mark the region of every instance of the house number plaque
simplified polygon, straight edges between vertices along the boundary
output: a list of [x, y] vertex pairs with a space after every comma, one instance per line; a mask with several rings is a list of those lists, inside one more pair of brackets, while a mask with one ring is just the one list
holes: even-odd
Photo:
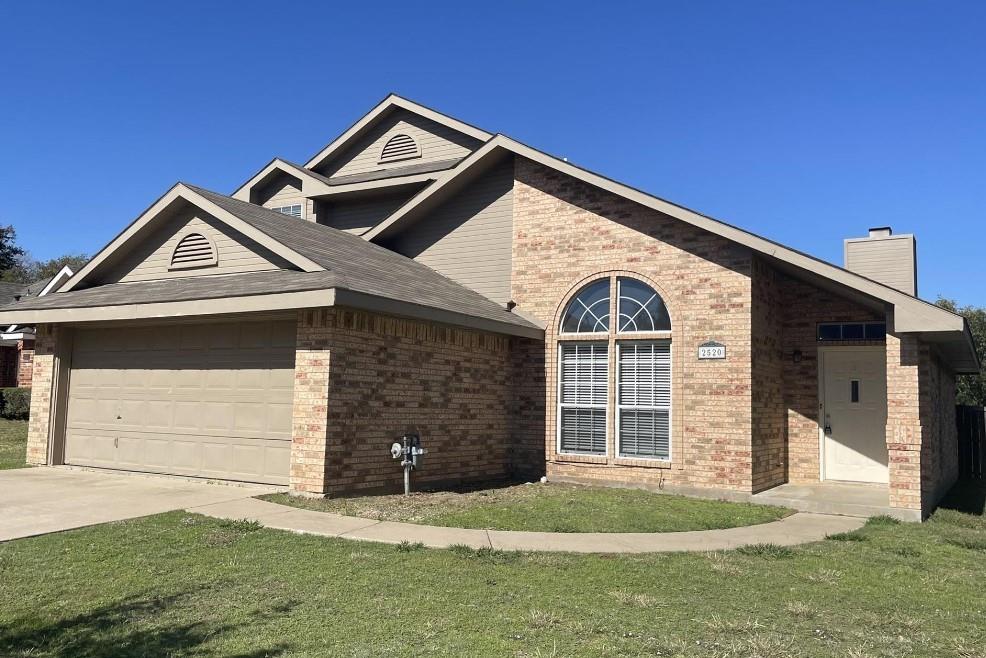
[[726, 359], [726, 348], [724, 344], [713, 341], [708, 341], [698, 346], [698, 359], [703, 360], [722, 359]]

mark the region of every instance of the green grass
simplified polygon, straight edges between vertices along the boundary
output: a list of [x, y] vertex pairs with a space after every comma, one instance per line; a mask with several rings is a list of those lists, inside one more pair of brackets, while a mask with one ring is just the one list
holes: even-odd
[[451, 492], [415, 493], [406, 498], [400, 495], [323, 499], [308, 499], [276, 494], [262, 497], [272, 502], [315, 510], [382, 520], [401, 521], [439, 526], [504, 530], [571, 532], [665, 532], [737, 527], [773, 521], [792, 513], [789, 509], [751, 504], [698, 499], [639, 490], [553, 484], [524, 484], [461, 493]]
[[923, 525], [876, 520], [858, 531], [865, 541], [830, 540], [791, 549], [762, 544], [727, 553], [620, 556], [522, 553], [456, 547], [446, 550], [352, 542], [268, 530], [248, 522], [224, 522], [180, 512], [0, 544], [0, 655], [69, 658], [124, 656], [410, 656], [609, 657], [676, 656], [686, 658], [944, 657], [981, 658], [986, 655], [986, 600], [981, 593], [986, 577], [986, 555], [974, 540], [986, 537], [986, 522], [980, 510], [977, 515], [945, 510]]
[[0, 470], [26, 467], [27, 421], [0, 419]]

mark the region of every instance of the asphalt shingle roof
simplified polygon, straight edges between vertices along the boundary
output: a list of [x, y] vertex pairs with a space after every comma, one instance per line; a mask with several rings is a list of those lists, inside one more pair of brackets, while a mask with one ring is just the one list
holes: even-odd
[[322, 272], [304, 272], [281, 270], [232, 275], [191, 277], [123, 284], [109, 284], [22, 300], [1, 310], [19, 310], [70, 308], [194, 300], [336, 288], [529, 328], [538, 327], [480, 294], [461, 285], [416, 261], [337, 229], [292, 217], [214, 192], [186, 184], [188, 188], [275, 240], [326, 269]]

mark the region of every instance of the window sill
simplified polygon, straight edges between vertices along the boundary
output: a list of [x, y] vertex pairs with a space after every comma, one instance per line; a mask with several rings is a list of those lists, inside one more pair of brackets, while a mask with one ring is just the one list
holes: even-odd
[[609, 463], [609, 457], [605, 455], [592, 455], [572, 453], [560, 453], [556, 452], [553, 456], [553, 461], [563, 463], [568, 463], [605, 464]]
[[642, 458], [620, 457], [616, 457], [613, 461], [615, 465], [667, 469], [671, 469], [673, 463], [671, 460]]

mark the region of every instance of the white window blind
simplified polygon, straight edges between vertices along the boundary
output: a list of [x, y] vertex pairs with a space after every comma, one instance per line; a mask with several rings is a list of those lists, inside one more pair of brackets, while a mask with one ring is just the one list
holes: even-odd
[[618, 448], [620, 456], [670, 459], [671, 366], [671, 350], [670, 341], [656, 342], [627, 342], [618, 344], [617, 405]]
[[559, 414], [559, 447], [562, 452], [606, 455], [606, 440], [608, 389], [608, 344], [604, 342], [592, 343], [570, 343], [560, 343]]

